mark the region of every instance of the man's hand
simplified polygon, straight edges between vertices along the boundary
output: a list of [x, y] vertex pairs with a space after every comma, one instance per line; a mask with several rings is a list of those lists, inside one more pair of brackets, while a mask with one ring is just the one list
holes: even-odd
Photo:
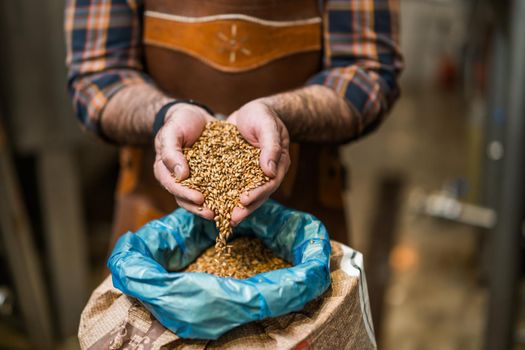
[[154, 165], [154, 174], [163, 187], [175, 196], [177, 204], [191, 212], [207, 219], [212, 219], [214, 215], [213, 211], [208, 208], [203, 207], [204, 197], [200, 192], [191, 189], [177, 182], [184, 180], [189, 176], [189, 168], [182, 151], [186, 147], [190, 147], [197, 140], [204, 130], [206, 123], [215, 119], [203, 109], [197, 106], [181, 103], [173, 106], [166, 115], [164, 124], [155, 137], [155, 143], [156, 157]]
[[269, 197], [279, 186], [288, 170], [290, 164], [289, 147], [290, 140], [287, 128], [275, 112], [266, 104], [261, 100], [255, 100], [248, 103], [232, 114], [227, 121], [237, 126], [241, 134], [250, 144], [261, 149], [260, 161], [260, 165], [263, 171], [270, 179], [270, 181], [261, 186], [242, 194], [240, 200], [244, 208], [236, 207], [232, 214], [232, 224], [236, 225], [266, 201]]

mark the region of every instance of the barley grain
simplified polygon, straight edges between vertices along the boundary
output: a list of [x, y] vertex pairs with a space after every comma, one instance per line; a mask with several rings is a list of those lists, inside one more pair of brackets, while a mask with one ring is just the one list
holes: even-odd
[[220, 254], [224, 252], [228, 239], [232, 233], [231, 220], [231, 214], [235, 206], [240, 206], [240, 194], [266, 183], [269, 179], [263, 172], [259, 164], [260, 150], [247, 142], [241, 135], [235, 125], [225, 122], [215, 121], [207, 124], [202, 134], [192, 147], [183, 150], [190, 169], [190, 177], [180, 183], [202, 193], [205, 199], [204, 205], [215, 213], [214, 220], [219, 231], [216, 243], [216, 251]]
[[183, 271], [188, 272], [204, 272], [216, 275], [220, 277], [231, 277], [239, 279], [243, 279], [251, 277], [257, 274], [282, 268], [286, 268], [292, 266], [288, 262], [274, 255], [272, 251], [265, 247], [259, 239], [251, 237], [240, 237], [228, 243], [229, 254], [222, 254], [218, 260], [217, 255], [216, 247], [213, 246], [209, 248]]

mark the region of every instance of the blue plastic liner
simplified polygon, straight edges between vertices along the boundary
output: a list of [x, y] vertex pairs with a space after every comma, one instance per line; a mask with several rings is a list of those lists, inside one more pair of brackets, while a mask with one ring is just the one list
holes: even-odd
[[235, 236], [256, 236], [277, 255], [293, 263], [294, 267], [262, 273], [245, 280], [221, 278], [206, 273], [172, 272], [182, 269], [198, 257], [205, 249], [214, 244], [217, 233], [213, 222], [205, 220], [183, 209], [178, 209], [171, 214], [148, 223], [135, 233], [128, 232], [119, 239], [108, 261], [115, 287], [124, 293], [141, 301], [160, 323], [182, 338], [216, 339], [226, 332], [240, 325], [253, 321], [278, 316], [302, 309], [306, 303], [321, 295], [330, 285], [329, 261], [331, 249], [327, 232], [323, 224], [311, 215], [286, 208], [274, 201], [269, 200], [233, 230]]

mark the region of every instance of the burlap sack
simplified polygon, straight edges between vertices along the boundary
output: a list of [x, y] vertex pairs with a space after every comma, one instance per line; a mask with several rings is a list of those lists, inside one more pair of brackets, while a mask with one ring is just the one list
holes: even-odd
[[232, 330], [215, 341], [182, 339], [164, 327], [136, 300], [126, 296], [114, 288], [110, 276], [95, 290], [82, 313], [78, 335], [82, 349], [139, 349], [143, 350], [166, 349], [327, 349], [374, 349], [376, 346], [368, 302], [368, 296], [361, 254], [344, 245], [332, 242], [331, 263], [331, 288], [320, 298], [311, 302], [301, 311], [275, 318], [250, 323]]

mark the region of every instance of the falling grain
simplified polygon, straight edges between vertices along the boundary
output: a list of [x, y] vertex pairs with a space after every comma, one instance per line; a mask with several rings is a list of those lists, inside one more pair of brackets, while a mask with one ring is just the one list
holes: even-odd
[[265, 175], [259, 165], [260, 150], [247, 142], [241, 135], [235, 125], [225, 122], [217, 121], [208, 123], [202, 134], [192, 147], [184, 149], [184, 154], [188, 162], [190, 173], [189, 178], [181, 182], [183, 185], [201, 192], [205, 197], [204, 205], [215, 213], [214, 221], [219, 231], [216, 243], [216, 250], [220, 255], [225, 251], [228, 240], [232, 232], [232, 228], [230, 224], [232, 212], [235, 206], [242, 207], [240, 203], [240, 195], [246, 191], [262, 185], [270, 179]]
[[220, 277], [231, 277], [239, 279], [245, 279], [253, 276], [257, 274], [277, 269], [286, 268], [291, 266], [288, 262], [278, 257], [270, 250], [258, 239], [251, 237], [240, 237], [231, 241], [227, 246], [227, 252], [222, 253], [219, 260], [217, 256], [216, 248], [212, 246], [208, 249], [183, 271], [188, 272], [204, 272], [216, 275]]

